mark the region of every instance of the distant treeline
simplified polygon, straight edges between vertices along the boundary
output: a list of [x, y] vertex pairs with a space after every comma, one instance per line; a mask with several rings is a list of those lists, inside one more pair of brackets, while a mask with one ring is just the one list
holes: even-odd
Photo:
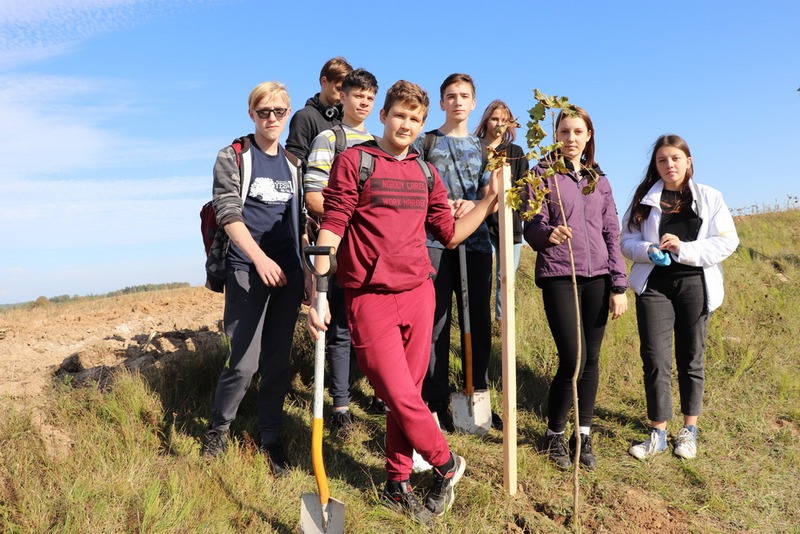
[[51, 303], [61, 303], [79, 300], [86, 300], [107, 298], [136, 293], [183, 288], [190, 287], [190, 284], [185, 282], [173, 282], [175, 283], [149, 284], [130, 286], [119, 290], [97, 295], [92, 294], [83, 296], [79, 295], [62, 295], [51, 297], [40, 296], [35, 301], [13, 304], [0, 305], [0, 310], [13, 308], [42, 306]]

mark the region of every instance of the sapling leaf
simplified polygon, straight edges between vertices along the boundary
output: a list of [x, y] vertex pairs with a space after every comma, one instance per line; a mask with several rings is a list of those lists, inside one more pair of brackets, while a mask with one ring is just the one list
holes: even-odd
[[506, 164], [507, 158], [507, 154], [506, 150], [499, 150], [499, 151], [492, 147], [487, 147], [487, 161], [486, 170], [490, 170], [489, 171], [501, 168]]
[[544, 104], [538, 101], [535, 106], [529, 110], [529, 114], [531, 118], [535, 121], [540, 121], [545, 119], [546, 113], [546, 108]]
[[563, 156], [559, 156], [557, 160], [553, 164], [551, 168], [556, 172], [562, 174], [567, 173], [568, 171], [566, 164], [564, 160]]

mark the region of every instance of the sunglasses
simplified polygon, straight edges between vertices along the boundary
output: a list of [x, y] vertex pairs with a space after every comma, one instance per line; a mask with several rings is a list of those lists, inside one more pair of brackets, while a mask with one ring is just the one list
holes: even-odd
[[277, 119], [281, 119], [285, 117], [289, 110], [288, 108], [266, 108], [254, 110], [257, 115], [260, 119], [269, 119], [270, 114], [274, 114]]

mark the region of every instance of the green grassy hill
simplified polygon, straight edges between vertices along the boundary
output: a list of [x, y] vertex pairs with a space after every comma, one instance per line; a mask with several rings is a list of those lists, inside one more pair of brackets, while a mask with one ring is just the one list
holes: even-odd
[[[541, 297], [532, 280], [534, 253], [525, 248], [517, 280], [517, 300], [519, 493], [510, 498], [502, 490], [502, 433], [493, 431], [485, 438], [448, 435], [452, 447], [467, 458], [468, 469], [451, 512], [431, 532], [565, 532], [580, 526], [585, 532], [796, 532], [800, 523], [800, 498], [797, 488], [800, 454], [800, 209], [738, 218], [741, 248], [725, 262], [726, 301], [711, 319], [707, 349], [705, 410], [700, 420], [699, 455], [691, 462], [665, 454], [643, 463], [626, 455], [631, 442], [645, 436], [645, 407], [632, 294], [629, 313], [609, 325], [603, 351], [594, 444], [599, 464], [595, 472], [581, 472], [581, 517], [572, 518], [572, 477], [550, 465], [541, 449], [548, 384], [556, 365], [555, 350], [543, 315]], [[31, 407], [0, 397], [0, 532], [297, 532], [301, 492], [317, 492], [309, 458], [312, 346], [300, 325], [296, 332], [295, 377], [287, 405], [286, 444], [295, 467], [288, 479], [274, 480], [250, 437], [256, 424], [253, 391], [247, 395], [234, 428], [235, 445], [225, 457], [209, 462], [199, 457], [199, 437], [204, 429], [224, 349], [194, 353], [154, 377], [123, 373], [106, 389], [57, 385], [48, 393], [42, 422]], [[355, 394], [356, 432], [343, 442], [325, 437], [325, 459], [333, 496], [345, 502], [348, 533], [426, 531], [410, 520], [377, 505], [377, 494], [383, 483], [383, 418], [363, 412], [371, 392], [362, 379]], [[51, 454], [41, 423], [67, 434], [73, 443], [64, 454]], [[500, 340], [496, 337], [491, 373], [500, 388]], [[420, 488], [428, 485], [428, 474], [411, 479]], [[677, 408], [671, 431], [679, 429]]]

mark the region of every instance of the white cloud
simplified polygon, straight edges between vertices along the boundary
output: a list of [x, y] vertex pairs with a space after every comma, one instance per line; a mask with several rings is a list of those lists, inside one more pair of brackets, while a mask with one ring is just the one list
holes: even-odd
[[0, 68], [28, 62], [53, 55], [64, 51], [64, 46], [130, 24], [146, 10], [136, 10], [137, 6], [144, 7], [155, 2], [146, 0], [37, 0], [5, 0], [0, 6]]
[[189, 277], [202, 278], [202, 253], [197, 212], [211, 193], [211, 162], [220, 141], [181, 136], [172, 140], [142, 129], [131, 135], [133, 125], [159, 113], [164, 95], [174, 95], [167, 86], [160, 95], [132, 80], [92, 78], [32, 73], [31, 64], [76, 50], [86, 39], [199, 3], [162, 0], [0, 0], [0, 140], [0, 226], [7, 236], [0, 273], [0, 303], [26, 300], [38, 296], [106, 291], [141, 283], [185, 280]]

